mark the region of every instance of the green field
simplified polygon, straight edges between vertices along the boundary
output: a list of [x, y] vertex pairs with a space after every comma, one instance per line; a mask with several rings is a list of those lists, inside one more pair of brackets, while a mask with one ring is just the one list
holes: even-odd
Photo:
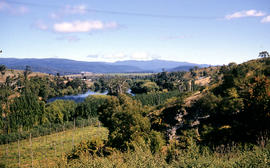
[[52, 167], [59, 166], [60, 163], [65, 163], [64, 157], [65, 153], [66, 153], [72, 150], [73, 144], [76, 145], [82, 140], [89, 139], [96, 137], [101, 137], [106, 140], [108, 131], [105, 127], [98, 127], [88, 126], [90, 127], [79, 128], [49, 135], [32, 139], [32, 150], [31, 149], [30, 139], [26, 139], [19, 142], [20, 147], [18, 151], [18, 142], [14, 142], [9, 144], [3, 145], [0, 146], [0, 167], [19, 167], [19, 150], [20, 152], [20, 167], [32, 167], [32, 152], [33, 150], [33, 167]]

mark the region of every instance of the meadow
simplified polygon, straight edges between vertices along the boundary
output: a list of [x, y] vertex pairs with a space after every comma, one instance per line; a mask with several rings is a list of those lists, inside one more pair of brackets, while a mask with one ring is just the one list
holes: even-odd
[[[74, 129], [45, 136], [38, 137], [36, 138], [32, 138], [32, 146], [29, 138], [21, 141], [3, 145], [0, 146], [0, 167], [19, 167], [19, 163], [21, 167], [31, 167], [33, 164], [33, 167], [56, 167], [64, 163], [65, 163], [65, 154], [72, 150], [73, 146], [81, 142], [82, 140], [95, 138], [100, 136], [103, 140], [107, 138], [108, 130], [104, 127], [99, 127], [89, 126], [87, 127]], [[18, 159], [20, 154], [20, 160]], [[17, 149], [19, 145], [19, 150]]]

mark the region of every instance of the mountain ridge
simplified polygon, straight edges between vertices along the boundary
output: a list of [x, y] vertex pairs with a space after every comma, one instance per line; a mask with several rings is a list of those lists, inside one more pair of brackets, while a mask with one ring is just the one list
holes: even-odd
[[162, 70], [171, 71], [177, 70], [176, 67], [183, 67], [179, 70], [188, 70], [195, 66], [202, 67], [209, 66], [205, 64], [198, 64], [186, 62], [171, 61], [155, 59], [155, 60], [142, 61], [136, 60], [117, 61], [112, 63], [108, 62], [96, 62], [80, 61], [68, 59], [56, 58], [0, 58], [0, 64], [4, 64], [6, 66], [11, 69], [17, 69], [21, 70], [25, 69], [25, 66], [31, 66], [32, 71], [53, 74], [59, 73], [63, 75], [79, 73], [83, 71], [91, 72], [96, 73], [128, 73], [137, 72], [135, 73], [142, 72], [161, 72]]

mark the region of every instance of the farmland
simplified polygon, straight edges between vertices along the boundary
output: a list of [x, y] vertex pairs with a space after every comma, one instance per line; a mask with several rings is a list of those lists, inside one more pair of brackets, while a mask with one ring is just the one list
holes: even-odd
[[65, 154], [71, 151], [73, 147], [73, 143], [75, 145], [84, 140], [99, 137], [106, 140], [108, 132], [106, 128], [90, 126], [82, 128], [77, 128], [74, 130], [69, 130], [62, 132], [36, 138], [32, 138], [32, 148], [31, 146], [30, 139], [27, 139], [19, 141], [19, 150], [18, 149], [18, 142], [14, 142], [9, 144], [1, 145], [0, 148], [0, 165], [8, 167], [15, 167], [19, 166], [19, 152], [20, 150], [20, 167], [32, 167], [32, 151], [33, 153], [33, 167], [54, 167], [60, 164], [65, 163]]

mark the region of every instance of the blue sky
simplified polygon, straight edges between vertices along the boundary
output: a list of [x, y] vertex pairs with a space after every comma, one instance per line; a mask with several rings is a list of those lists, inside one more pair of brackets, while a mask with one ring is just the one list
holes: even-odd
[[4, 51], [0, 56], [7, 58], [63, 58], [87, 61], [107, 61], [111, 62], [119, 60], [143, 60], [158, 59], [213, 64], [227, 64], [231, 62], [240, 63], [257, 57], [259, 52], [263, 50], [270, 51], [270, 0], [264, 0], [142, 0], [63, 0], [49, 0], [45, 1], [27, 0], [0, 0], [0, 18], [1, 22], [0, 35], [0, 49]]

